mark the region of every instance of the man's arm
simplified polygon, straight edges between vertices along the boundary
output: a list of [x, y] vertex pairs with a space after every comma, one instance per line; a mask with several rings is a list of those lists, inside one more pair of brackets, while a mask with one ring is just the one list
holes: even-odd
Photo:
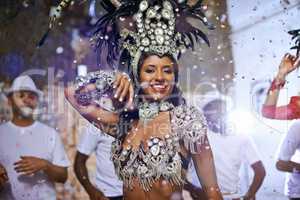
[[90, 196], [91, 200], [105, 200], [107, 199], [102, 192], [95, 188], [93, 184], [90, 182], [86, 165], [86, 161], [90, 157], [77, 151], [75, 158], [74, 167], [75, 174], [77, 178], [88, 194]]
[[209, 145], [207, 138], [205, 144], [200, 145], [200, 149], [199, 153], [193, 154], [192, 153], [192, 158], [194, 163], [196, 172], [198, 176], [199, 180], [206, 195], [208, 200], [221, 200], [223, 199], [217, 182], [217, 178], [215, 168], [212, 151]]
[[255, 199], [255, 196], [257, 192], [261, 186], [266, 175], [266, 172], [262, 162], [260, 161], [258, 161], [251, 165], [252, 168], [254, 172], [254, 176], [251, 184], [248, 190], [248, 191], [244, 197], [245, 200]]
[[37, 172], [42, 171], [47, 174], [48, 177], [51, 181], [61, 183], [65, 183], [67, 179], [68, 176], [67, 167], [63, 167], [55, 165], [48, 161], [44, 159], [39, 158], [30, 156], [21, 156], [21, 159], [14, 164], [15, 166], [15, 170], [19, 173], [21, 173], [25, 175], [31, 175]]
[[201, 190], [203, 189], [194, 185], [190, 182], [187, 180], [186, 180], [184, 185], [184, 189], [188, 191], [193, 199], [206, 199], [206, 196], [203, 190]]
[[296, 171], [300, 171], [300, 164], [295, 162], [291, 161], [278, 160], [276, 163], [276, 168], [280, 171], [286, 172], [290, 172], [291, 173]]

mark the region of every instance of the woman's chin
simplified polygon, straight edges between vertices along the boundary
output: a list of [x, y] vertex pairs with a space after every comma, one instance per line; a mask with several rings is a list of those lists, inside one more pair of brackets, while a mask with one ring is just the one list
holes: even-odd
[[168, 95], [163, 94], [159, 93], [154, 94], [148, 95], [148, 98], [147, 99], [151, 101], [162, 101], [166, 99], [167, 99]]

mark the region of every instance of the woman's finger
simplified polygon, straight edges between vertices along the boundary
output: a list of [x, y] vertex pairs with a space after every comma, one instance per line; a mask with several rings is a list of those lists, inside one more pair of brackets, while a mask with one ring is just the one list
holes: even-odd
[[132, 84], [133, 83], [130, 83], [129, 90], [129, 95], [128, 100], [126, 105], [126, 109], [127, 108], [131, 110], [133, 110], [134, 109], [133, 104], [134, 92], [134, 88]]
[[122, 78], [119, 85], [118, 86], [118, 87], [115, 93], [114, 98], [119, 99], [120, 97], [120, 95], [122, 91], [124, 88], [125, 84], [127, 80], [124, 78]]
[[128, 94], [129, 92], [130, 82], [127, 80], [124, 85], [124, 87], [122, 91], [121, 92], [119, 100], [122, 102]]
[[300, 66], [300, 55], [295, 61], [293, 65], [296, 69], [297, 68]]
[[116, 79], [113, 84], [113, 88], [117, 88], [121, 82], [122, 76], [121, 74], [117, 73], [116, 75]]

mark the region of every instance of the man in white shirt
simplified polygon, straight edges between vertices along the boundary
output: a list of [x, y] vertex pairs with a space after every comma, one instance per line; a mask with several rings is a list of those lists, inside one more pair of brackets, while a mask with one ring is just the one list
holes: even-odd
[[[102, 131], [91, 125], [89, 125], [82, 134], [82, 136], [77, 148], [77, 152], [75, 160], [74, 167], [75, 173], [78, 179], [89, 195], [91, 200], [122, 200], [123, 190], [123, 185], [116, 174], [115, 169], [113, 163], [111, 159], [111, 144], [114, 140], [114, 138], [101, 132]], [[95, 187], [91, 182], [88, 175], [86, 166], [86, 162], [89, 157], [94, 152], [96, 156], [96, 174]]]
[[[237, 134], [231, 130], [227, 120], [227, 114], [226, 105], [226, 101], [218, 98], [206, 103], [203, 107], [203, 113], [206, 118], [208, 125], [208, 137], [213, 153], [218, 183], [224, 199], [237, 200], [241, 198], [245, 200], [255, 200], [255, 195], [263, 182], [265, 175], [265, 169], [259, 157], [254, 144], [248, 136], [241, 134]], [[254, 174], [254, 177], [250, 186], [246, 194], [242, 195], [240, 191], [240, 187], [239, 183], [240, 179], [239, 174], [240, 168], [242, 163], [249, 164], [253, 170]], [[201, 187], [193, 166], [190, 166], [188, 173], [188, 179], [194, 186]]]
[[54, 184], [56, 182], [64, 183], [67, 178], [67, 168], [69, 164], [61, 139], [56, 131], [46, 125], [34, 120], [34, 112], [37, 107], [39, 97], [42, 93], [36, 87], [32, 79], [28, 76], [19, 76], [14, 81], [11, 88], [7, 94], [9, 102], [12, 108], [13, 116], [12, 120], [0, 126], [0, 163], [2, 174], [2, 179], [0, 179], [0, 199], [11, 200], [9, 199], [22, 200], [56, 200], [56, 194]]
[[298, 120], [293, 123], [289, 129], [287, 134], [284, 138], [280, 146], [278, 156], [278, 160], [276, 164], [276, 168], [281, 171], [286, 172], [288, 172], [287, 177], [286, 175], [285, 187], [284, 191], [285, 195], [289, 197], [289, 199], [294, 200], [300, 200], [300, 133], [299, 135], [300, 127], [300, 120]]

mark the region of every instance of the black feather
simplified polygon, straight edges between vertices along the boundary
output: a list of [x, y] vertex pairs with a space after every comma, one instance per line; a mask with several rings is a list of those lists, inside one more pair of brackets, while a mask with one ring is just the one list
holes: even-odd
[[37, 48], [40, 48], [45, 42], [49, 35], [51, 29], [49, 27], [39, 42], [37, 46]]
[[292, 34], [292, 40], [295, 40], [295, 45], [292, 47], [291, 48], [292, 50], [296, 50], [297, 51], [296, 53], [297, 57], [300, 56], [300, 29], [296, 29], [298, 30], [292, 30], [288, 32], [291, 36]]

